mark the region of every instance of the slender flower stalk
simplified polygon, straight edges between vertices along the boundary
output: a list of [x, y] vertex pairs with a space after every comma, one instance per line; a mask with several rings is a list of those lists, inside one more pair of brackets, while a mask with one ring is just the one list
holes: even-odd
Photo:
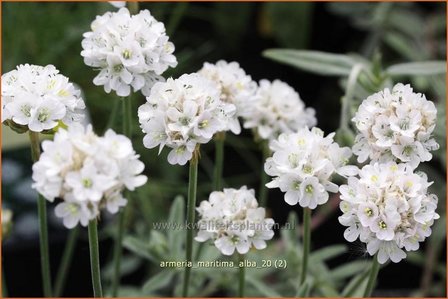
[[101, 282], [100, 272], [99, 249], [98, 239], [97, 218], [89, 222], [88, 228], [89, 244], [90, 254], [91, 266], [92, 282], [94, 293], [94, 298], [99, 298], [103, 297]]
[[77, 240], [79, 233], [79, 229], [80, 228], [76, 227], [70, 231], [60, 264], [57, 274], [56, 279], [54, 291], [54, 297], [60, 297], [64, 289], [66, 282], [67, 274], [73, 259], [73, 255]]
[[[114, 273], [112, 280], [112, 297], [117, 297], [118, 293], [118, 288], [120, 284], [121, 272], [122, 241], [125, 229], [125, 222], [126, 208], [125, 206], [121, 212], [120, 211], [118, 222], [118, 229], [114, 247], [113, 255]], [[132, 129], [132, 97], [131, 96], [123, 99], [123, 134], [131, 139]], [[128, 200], [130, 199], [130, 192], [126, 193]]]
[[214, 136], [215, 142], [215, 164], [213, 182], [213, 186], [215, 191], [223, 189], [222, 188], [223, 165], [224, 159], [224, 146], [226, 133], [224, 132], [219, 132]]
[[259, 190], [260, 205], [264, 207], [265, 206], [267, 205], [268, 195], [266, 184], [267, 184], [269, 180], [269, 176], [268, 175], [264, 170], [264, 164], [266, 161], [270, 156], [270, 150], [267, 141], [263, 141], [261, 142], [262, 152], [262, 159], [263, 166], [261, 170], [261, 174]]
[[[238, 296], [239, 298], [243, 298], [245, 295], [245, 267], [244, 263], [245, 259], [245, 255], [243, 254], [239, 254], [239, 260], [240, 264], [239, 271], [239, 289]], [[241, 264], [241, 263], [243, 263], [242, 267]]]
[[[40, 246], [41, 261], [44, 297], [52, 297], [52, 291], [51, 283], [49, 250], [48, 241], [48, 231], [47, 222], [46, 205], [46, 201], [44, 197], [40, 193], [38, 196], [38, 212], [39, 224]], [[40, 157], [40, 152], [39, 133], [31, 131], [29, 131], [32, 158], [34, 162], [38, 161]]]
[[109, 118], [107, 123], [106, 128], [109, 128], [114, 129], [114, 127], [117, 117], [117, 113], [118, 115], [120, 101], [119, 100], [115, 100]]
[[[199, 146], [197, 146], [192, 158], [189, 164], [189, 184], [188, 191], [187, 214], [187, 226], [192, 225], [195, 220], [196, 197], [197, 185], [198, 162], [199, 160]], [[193, 239], [194, 229], [188, 229], [186, 239], [186, 258], [187, 262], [192, 262], [193, 248]], [[186, 267], [185, 270], [183, 289], [183, 298], [188, 296], [189, 283], [191, 271], [191, 267]]]
[[370, 297], [372, 293], [375, 286], [376, 281], [378, 274], [380, 266], [377, 256], [377, 254], [376, 254], [373, 259], [368, 282], [363, 297]]
[[118, 226], [118, 230], [116, 239], [114, 245], [113, 258], [114, 270], [114, 274], [112, 280], [112, 297], [117, 297], [118, 293], [118, 288], [120, 283], [121, 273], [121, 265], [122, 245], [122, 241], [124, 232], [125, 218], [125, 208], [119, 213]]
[[311, 221], [311, 209], [309, 208], [304, 208], [303, 211], [303, 248], [302, 265], [300, 279], [300, 285], [302, 285], [305, 281], [308, 268], [308, 261], [310, 249], [311, 229], [310, 225]]

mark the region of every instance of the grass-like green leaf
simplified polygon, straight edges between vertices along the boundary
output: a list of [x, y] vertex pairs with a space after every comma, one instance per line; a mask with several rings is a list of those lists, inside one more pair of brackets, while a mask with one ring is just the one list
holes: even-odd
[[246, 279], [246, 283], [252, 286], [256, 289], [264, 296], [269, 297], [273, 297], [277, 298], [282, 297], [281, 295], [274, 291], [272, 287], [267, 286], [266, 284], [259, 281], [251, 277], [247, 277]]
[[442, 61], [425, 61], [423, 62], [415, 62], [396, 64], [391, 66], [387, 68], [386, 72], [391, 76], [412, 75], [433, 75], [442, 74], [446, 73], [446, 62]]
[[159, 260], [153, 256], [150, 252], [150, 249], [147, 243], [135, 237], [131, 236], [126, 236], [123, 241], [123, 247], [138, 255], [139, 256], [143, 257], [151, 261], [156, 262]]
[[312, 253], [310, 257], [312, 261], [314, 260], [325, 261], [331, 259], [340, 255], [346, 252], [347, 250], [347, 246], [342, 244], [336, 244], [338, 245], [334, 245], [326, 247], [322, 249], [317, 250]]
[[154, 292], [166, 287], [170, 284], [173, 278], [176, 273], [177, 272], [172, 269], [167, 269], [161, 271], [155, 275], [150, 278], [143, 286], [143, 289], [142, 287], [144, 293], [154, 293]]
[[363, 283], [367, 278], [370, 273], [369, 269], [367, 267], [363, 272], [353, 277], [345, 287], [341, 293], [342, 297], [352, 297], [356, 294], [359, 293], [359, 290], [363, 290], [365, 289], [361, 287], [365, 285]]
[[[168, 243], [168, 247], [170, 248], [172, 255], [176, 258], [180, 258], [183, 251], [182, 245], [184, 240], [184, 231], [179, 229], [180, 230], [172, 230], [167, 233]], [[177, 224], [181, 224], [184, 222], [185, 206], [185, 202], [183, 196], [177, 196], [174, 201], [171, 207], [168, 219], [168, 223]]]
[[305, 71], [327, 76], [348, 76], [353, 66], [357, 63], [355, 59], [347, 55], [330, 53], [315, 51], [311, 51], [288, 49], [269, 49], [263, 52], [263, 56], [278, 62], [286, 64]]
[[307, 282], [306, 281], [303, 285], [302, 284], [298, 290], [297, 295], [296, 297], [301, 298], [305, 298], [310, 296], [310, 290], [311, 292], [310, 284]]
[[361, 272], [368, 267], [369, 263], [368, 261], [352, 261], [354, 262], [347, 263], [340, 266], [336, 268], [330, 272], [330, 276], [335, 280], [340, 280], [344, 279]]

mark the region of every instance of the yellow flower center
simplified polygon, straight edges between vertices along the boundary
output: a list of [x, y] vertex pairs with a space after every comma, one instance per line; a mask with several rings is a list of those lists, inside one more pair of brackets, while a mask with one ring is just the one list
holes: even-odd
[[312, 185], [307, 185], [305, 188], [305, 192], [309, 194], [312, 194], [314, 189]]
[[83, 180], [82, 178], [82, 183], [85, 188], [90, 188], [94, 185], [93, 184], [92, 180], [88, 178], [84, 178]]

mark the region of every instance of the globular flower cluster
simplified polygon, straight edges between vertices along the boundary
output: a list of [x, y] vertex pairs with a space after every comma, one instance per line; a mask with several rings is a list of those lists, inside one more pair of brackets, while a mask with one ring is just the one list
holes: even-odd
[[211, 193], [207, 201], [202, 201], [197, 209], [201, 218], [198, 223], [199, 231], [195, 239], [200, 242], [204, 242], [211, 239], [220, 252], [225, 255], [232, 255], [236, 251], [241, 254], [246, 254], [252, 246], [260, 250], [266, 248], [266, 241], [271, 239], [274, 235], [272, 228], [274, 224], [274, 220], [270, 218], [265, 218], [265, 208], [258, 207], [258, 203], [254, 195], [254, 190], [249, 190], [244, 186], [239, 189], [225, 189], [222, 191], [216, 191]]
[[85, 104], [81, 96], [81, 92], [70, 82], [68, 78], [58, 73], [60, 72], [52, 65], [42, 66], [24, 64], [26, 65], [20, 65], [14, 70], [2, 75], [1, 81], [2, 109], [2, 121], [14, 128], [18, 125], [35, 132], [40, 132], [52, 129], [57, 126], [60, 121], [66, 124], [78, 121], [82, 118], [81, 109], [85, 109]]
[[378, 253], [377, 259], [382, 264], [389, 260], [396, 263], [406, 257], [405, 251], [416, 251], [419, 247], [419, 243], [431, 234], [431, 227], [435, 219], [440, 218], [436, 211], [438, 199], [436, 195], [428, 193], [428, 188], [431, 184], [424, 173], [415, 174], [409, 164], [397, 164], [393, 162], [387, 163], [376, 163], [364, 166], [359, 173], [359, 177], [350, 177], [347, 185], [342, 185], [340, 189], [342, 201], [340, 205], [343, 215], [339, 217], [339, 222], [343, 225], [348, 227], [344, 233], [344, 237], [351, 243], [358, 238], [367, 245], [367, 250], [370, 255]]
[[177, 60], [173, 54], [175, 48], [166, 34], [164, 24], [155, 19], [148, 10], [142, 10], [136, 15], [130, 15], [128, 9], [123, 7], [117, 12], [108, 12], [94, 20], [91, 25], [91, 31], [84, 33], [82, 44], [83, 50], [81, 54], [86, 65], [100, 69], [100, 73], [95, 78], [93, 82], [96, 85], [104, 85], [104, 89], [108, 94], [112, 89], [120, 96], [128, 96], [131, 92], [131, 86], [134, 91], [140, 91], [147, 96], [155, 82], [165, 81], [161, 74], [169, 68], [177, 66]]
[[66, 130], [60, 128], [54, 137], [54, 141], [45, 140], [42, 144], [43, 152], [40, 158], [33, 166], [33, 187], [49, 201], [53, 202], [56, 198], [63, 200], [55, 207], [55, 213], [57, 217], [63, 218], [64, 225], [68, 228], [73, 228], [79, 223], [86, 227], [89, 221], [98, 217], [101, 209], [105, 209], [111, 213], [117, 213], [120, 208], [126, 205], [127, 201], [122, 195], [123, 189], [133, 190], [147, 182], [147, 177], [141, 174], [145, 166], [138, 158], [140, 157], [134, 152], [130, 139], [109, 129], [102, 138], [94, 134], [90, 125], [86, 128], [78, 124], [73, 124]]
[[438, 149], [438, 145], [431, 135], [435, 127], [437, 111], [433, 102], [426, 100], [425, 96], [419, 93], [414, 93], [410, 85], [404, 85], [400, 83], [395, 85], [391, 91], [387, 88], [368, 97], [360, 106], [353, 120], [359, 132], [356, 138], [353, 150], [358, 157], [358, 162], [365, 162], [369, 157], [372, 161], [383, 162], [392, 161], [407, 163], [416, 168], [420, 162], [429, 161], [433, 157], [429, 152]]
[[197, 145], [209, 142], [214, 134], [225, 129], [226, 125], [226, 116], [232, 117], [235, 112], [235, 105], [220, 101], [220, 92], [212, 81], [198, 74], [186, 74], [177, 79], [170, 78], [165, 82], [160, 82], [154, 85], [146, 103], [139, 107], [138, 114], [141, 127], [146, 134], [143, 140], [144, 146], [148, 148], [160, 147], [160, 152], [165, 145], [172, 149], [168, 155], [168, 163], [173, 164], [185, 165], [192, 157]]
[[216, 64], [204, 63], [203, 68], [198, 73], [215, 82], [220, 91], [220, 97], [223, 102], [234, 104], [236, 108], [236, 113], [231, 117], [227, 117], [227, 126], [226, 130], [230, 130], [235, 134], [240, 134], [241, 128], [238, 118], [239, 117], [249, 116], [252, 103], [254, 99], [254, 95], [257, 89], [257, 83], [250, 78], [237, 62], [227, 62], [223, 60], [219, 60]]
[[344, 176], [356, 174], [356, 167], [352, 166], [345, 166], [351, 155], [351, 150], [347, 147], [341, 148], [338, 144], [333, 141], [334, 133], [329, 134], [325, 138], [322, 131], [317, 128], [309, 129], [306, 127], [297, 131], [297, 133], [281, 134], [278, 139], [272, 142], [270, 146], [273, 152], [273, 156], [267, 159], [264, 167], [267, 174], [275, 178], [265, 186], [269, 188], [278, 188], [285, 193], [285, 201], [290, 205], [296, 205], [298, 202], [300, 206], [313, 209], [322, 204], [327, 203], [329, 196], [329, 192], [338, 193], [338, 186], [330, 181], [334, 172]]
[[244, 128], [253, 128], [262, 139], [273, 140], [278, 137], [281, 133], [292, 133], [305, 126], [312, 127], [316, 125], [315, 111], [311, 108], [306, 108], [299, 95], [291, 86], [279, 80], [275, 80], [271, 82], [267, 80], [261, 80], [257, 90], [249, 113], [244, 118]]

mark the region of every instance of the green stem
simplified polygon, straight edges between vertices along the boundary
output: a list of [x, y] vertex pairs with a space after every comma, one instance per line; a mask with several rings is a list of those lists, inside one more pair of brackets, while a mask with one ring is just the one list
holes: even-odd
[[239, 262], [244, 264], [242, 266], [240, 265], [239, 268], [239, 289], [238, 296], [239, 298], [243, 298], [245, 295], [245, 265], [244, 267], [245, 255], [243, 254], [239, 254]]
[[224, 150], [225, 132], [220, 132], [215, 135], [215, 165], [214, 170], [213, 187], [215, 191], [221, 190], [222, 188], [223, 165], [224, 155]]
[[370, 297], [373, 291], [376, 281], [377, 276], [379, 271], [380, 266], [377, 257], [377, 253], [373, 258], [372, 264], [371, 268], [368, 282], [363, 297]]
[[[117, 234], [114, 245], [113, 253], [113, 257], [114, 273], [112, 279], [112, 297], [117, 297], [118, 293], [118, 289], [120, 284], [121, 272], [122, 241], [125, 230], [125, 224], [126, 206], [119, 212], [118, 219], [118, 229]], [[132, 140], [132, 97], [131, 96], [123, 99], [123, 134]], [[127, 199], [129, 200], [130, 195], [131, 194], [127, 193]]]
[[118, 288], [120, 283], [121, 273], [121, 265], [122, 245], [122, 241], [124, 233], [125, 215], [125, 211], [124, 209], [119, 212], [118, 219], [118, 230], [115, 242], [114, 244], [113, 255], [114, 274], [112, 278], [112, 292], [111, 297], [118, 297]]
[[[51, 283], [49, 250], [48, 241], [48, 231], [46, 209], [46, 201], [44, 197], [39, 194], [38, 197], [38, 212], [39, 224], [40, 246], [41, 261], [43, 285], [43, 291], [45, 297], [52, 297], [52, 291]], [[40, 150], [39, 133], [35, 132], [29, 131], [29, 135], [31, 146], [31, 152], [33, 161], [36, 162], [40, 159]]]
[[132, 137], [132, 97], [131, 95], [126, 98], [121, 99], [123, 100], [122, 105], [123, 112], [122, 117], [123, 117], [122, 122], [123, 128], [122, 126], [123, 134], [126, 136], [131, 139]]
[[[188, 191], [187, 214], [187, 221], [186, 223], [188, 228], [186, 238], [186, 259], [188, 262], [192, 262], [193, 240], [193, 236], [194, 232], [193, 227], [188, 227], [193, 225], [195, 220], [196, 195], [197, 187], [198, 157], [199, 147], [194, 152], [193, 157], [190, 161], [189, 170], [189, 184]], [[188, 293], [191, 268], [187, 266], [185, 269], [184, 281], [183, 286], [183, 297], [187, 297]]]
[[65, 286], [68, 271], [70, 267], [72, 261], [74, 250], [79, 232], [79, 228], [75, 227], [70, 231], [63, 254], [59, 268], [57, 273], [54, 292], [54, 297], [59, 297], [62, 293]]
[[268, 144], [266, 141], [262, 141], [261, 145], [262, 149], [262, 161], [261, 174], [259, 190], [259, 198], [260, 206], [262, 207], [266, 207], [268, 198], [267, 199], [268, 191], [268, 190], [266, 186], [265, 186], [268, 182], [269, 181], [269, 177], [268, 176], [264, 170], [264, 166], [266, 159], [270, 156], [270, 152]]
[[311, 209], [307, 208], [303, 208], [303, 249], [302, 266], [300, 278], [300, 286], [301, 284], [302, 286], [306, 279], [308, 267], [308, 260], [310, 249], [310, 245], [311, 229], [310, 225], [311, 221]]
[[101, 283], [100, 271], [99, 250], [98, 238], [97, 219], [89, 221], [88, 230], [89, 244], [90, 254], [91, 268], [92, 282], [94, 293], [95, 298], [103, 297]]
[[119, 99], [116, 99], [114, 102], [112, 110], [106, 126], [106, 130], [110, 128], [112, 128], [113, 129], [115, 124], [119, 108]]

